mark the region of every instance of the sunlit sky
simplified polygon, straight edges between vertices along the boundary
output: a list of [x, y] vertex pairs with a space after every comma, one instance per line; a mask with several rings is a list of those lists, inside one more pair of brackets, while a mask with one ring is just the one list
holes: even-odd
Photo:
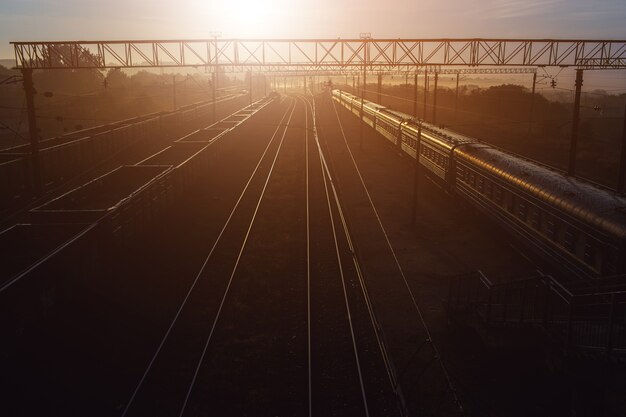
[[212, 31], [220, 31], [223, 38], [287, 38], [292, 37], [313, 38], [358, 38], [360, 32], [370, 32], [374, 38], [493, 37], [615, 39], [626, 39], [626, 0], [330, 0], [65, 0], [0, 0], [0, 58], [14, 58], [9, 40], [56, 40], [209, 38]]

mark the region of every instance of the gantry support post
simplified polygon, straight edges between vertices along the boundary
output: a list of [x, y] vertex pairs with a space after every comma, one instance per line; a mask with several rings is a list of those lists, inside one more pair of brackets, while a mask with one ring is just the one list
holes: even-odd
[[360, 106], [360, 122], [359, 127], [360, 125], [359, 132], [359, 147], [362, 151], [363, 145], [363, 130], [364, 118], [363, 105], [364, 101], [363, 97], [361, 97]]
[[435, 72], [434, 84], [434, 88], [433, 109], [433, 124], [437, 124], [437, 111], [438, 83], [438, 72]]
[[214, 71], [213, 74], [212, 79], [213, 77], [212, 84], [212, 99], [213, 103], [212, 108], [212, 118], [213, 122], [216, 122], [216, 110], [217, 102], [216, 104], [217, 76], [217, 71]]
[[458, 72], [456, 75], [456, 86], [455, 95], [454, 114], [454, 120], [455, 124], [457, 122], [458, 108], [459, 87], [459, 78], [460, 74]]
[[418, 116], [418, 72], [416, 71], [414, 75], [414, 83], [413, 88], [414, 86], [413, 103], [413, 116], [417, 118]]
[[173, 110], [175, 111], [177, 110], [176, 91], [176, 75], [173, 75], [173, 87], [172, 85], [173, 93]]
[[267, 96], [267, 77], [265, 73], [264, 72], [262, 76], [264, 88], [264, 96]]
[[572, 126], [569, 156], [568, 175], [572, 176], [575, 175], [576, 169], [577, 146], [580, 114], [580, 107], [581, 89], [583, 82], [583, 69], [576, 69], [575, 92], [575, 98], [574, 102]]
[[416, 219], [418, 211], [419, 192], [420, 188], [421, 174], [421, 168], [419, 160], [421, 140], [421, 134], [422, 126], [421, 121], [418, 125], [418, 129], [415, 149], [416, 153], [415, 157], [414, 174], [414, 179], [413, 200], [412, 209], [411, 224], [416, 227]]
[[353, 74], [352, 79], [352, 92], [354, 95], [355, 90], [356, 92], [355, 87], [355, 80], [356, 78]]
[[32, 74], [33, 70], [30, 68], [21, 68], [23, 87], [25, 92], [27, 112], [29, 130], [30, 148], [32, 163], [33, 184], [36, 195], [42, 195], [42, 180], [39, 153], [39, 134], [36, 122], [36, 117], [34, 100], [34, 96], [36, 93], [33, 82]]
[[382, 104], [382, 75], [380, 72], [378, 75], [378, 82], [377, 95], [378, 97], [377, 102], [380, 104]]
[[536, 87], [536, 80], [537, 76], [536, 71], [533, 75], [532, 89], [530, 102], [529, 115], [529, 121], [527, 139], [529, 140], [531, 137], [533, 120], [534, 106]]
[[249, 73], [249, 104], [252, 104], [253, 99], [252, 97], [253, 79], [253, 74], [251, 70]]
[[367, 86], [366, 74], [366, 70], [364, 67], [363, 74], [363, 82], [361, 88], [362, 86], [362, 95], [361, 93], [362, 98], [367, 99], [365, 98]]
[[620, 157], [619, 174], [618, 185], [617, 189], [620, 193], [625, 191], [624, 186], [626, 182], [626, 104], [625, 106], [622, 136], [621, 159]]
[[424, 83], [424, 87], [423, 108], [423, 118], [426, 122], [427, 110], [428, 88], [428, 73], [427, 69], [425, 69], [424, 74], [425, 78]]

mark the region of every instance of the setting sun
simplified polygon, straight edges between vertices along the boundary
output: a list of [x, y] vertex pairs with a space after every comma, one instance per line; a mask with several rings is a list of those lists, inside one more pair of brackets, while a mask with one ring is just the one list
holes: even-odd
[[[254, 35], [260, 32], [265, 32], [277, 24], [280, 17], [286, 15], [291, 6], [288, 2], [280, 0], [233, 0], [214, 3], [205, 7], [207, 13], [211, 14], [212, 20], [217, 23], [216, 28], [223, 31], [224, 36], [234, 35], [241, 36], [247, 36]], [[228, 32], [222, 30], [227, 28]]]

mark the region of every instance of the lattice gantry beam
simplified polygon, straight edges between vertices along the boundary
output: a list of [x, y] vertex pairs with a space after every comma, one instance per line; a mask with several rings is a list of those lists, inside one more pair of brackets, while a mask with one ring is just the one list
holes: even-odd
[[255, 69], [263, 71], [304, 70], [324, 70], [337, 71], [364, 67], [370, 71], [389, 71], [427, 66], [493, 66], [540, 67], [544, 66], [573, 67], [588, 69], [626, 69], [626, 40], [577, 40], [471, 39], [240, 39], [210, 39], [203, 40], [76, 41], [46, 42], [13, 42], [17, 67], [43, 69], [176, 67], [193, 66], [220, 67], [246, 70]]

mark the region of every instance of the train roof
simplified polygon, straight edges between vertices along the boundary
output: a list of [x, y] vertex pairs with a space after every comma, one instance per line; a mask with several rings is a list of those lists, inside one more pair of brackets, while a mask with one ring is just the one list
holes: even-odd
[[[550, 205], [558, 208], [572, 217], [591, 225], [607, 234], [622, 240], [626, 240], [626, 198], [575, 178], [568, 177], [559, 172], [533, 162], [481, 143], [477, 139], [422, 121], [423, 134], [430, 133], [441, 143], [450, 146], [457, 146], [456, 151], [457, 157], [468, 159], [497, 177], [522, 189]], [[413, 119], [410, 115], [383, 107], [369, 101], [364, 101], [364, 105], [370, 103], [385, 113], [390, 114], [399, 119]], [[417, 122], [410, 120], [405, 127], [417, 133]], [[353, 94], [341, 93], [356, 98]]]
[[620, 240], [626, 239], [626, 198], [575, 178], [566, 176], [561, 173], [482, 144], [467, 144], [456, 149], [456, 156], [460, 159], [465, 159], [480, 167], [503, 180], [510, 183], [552, 206], [556, 207], [574, 218], [591, 225], [603, 232]]

